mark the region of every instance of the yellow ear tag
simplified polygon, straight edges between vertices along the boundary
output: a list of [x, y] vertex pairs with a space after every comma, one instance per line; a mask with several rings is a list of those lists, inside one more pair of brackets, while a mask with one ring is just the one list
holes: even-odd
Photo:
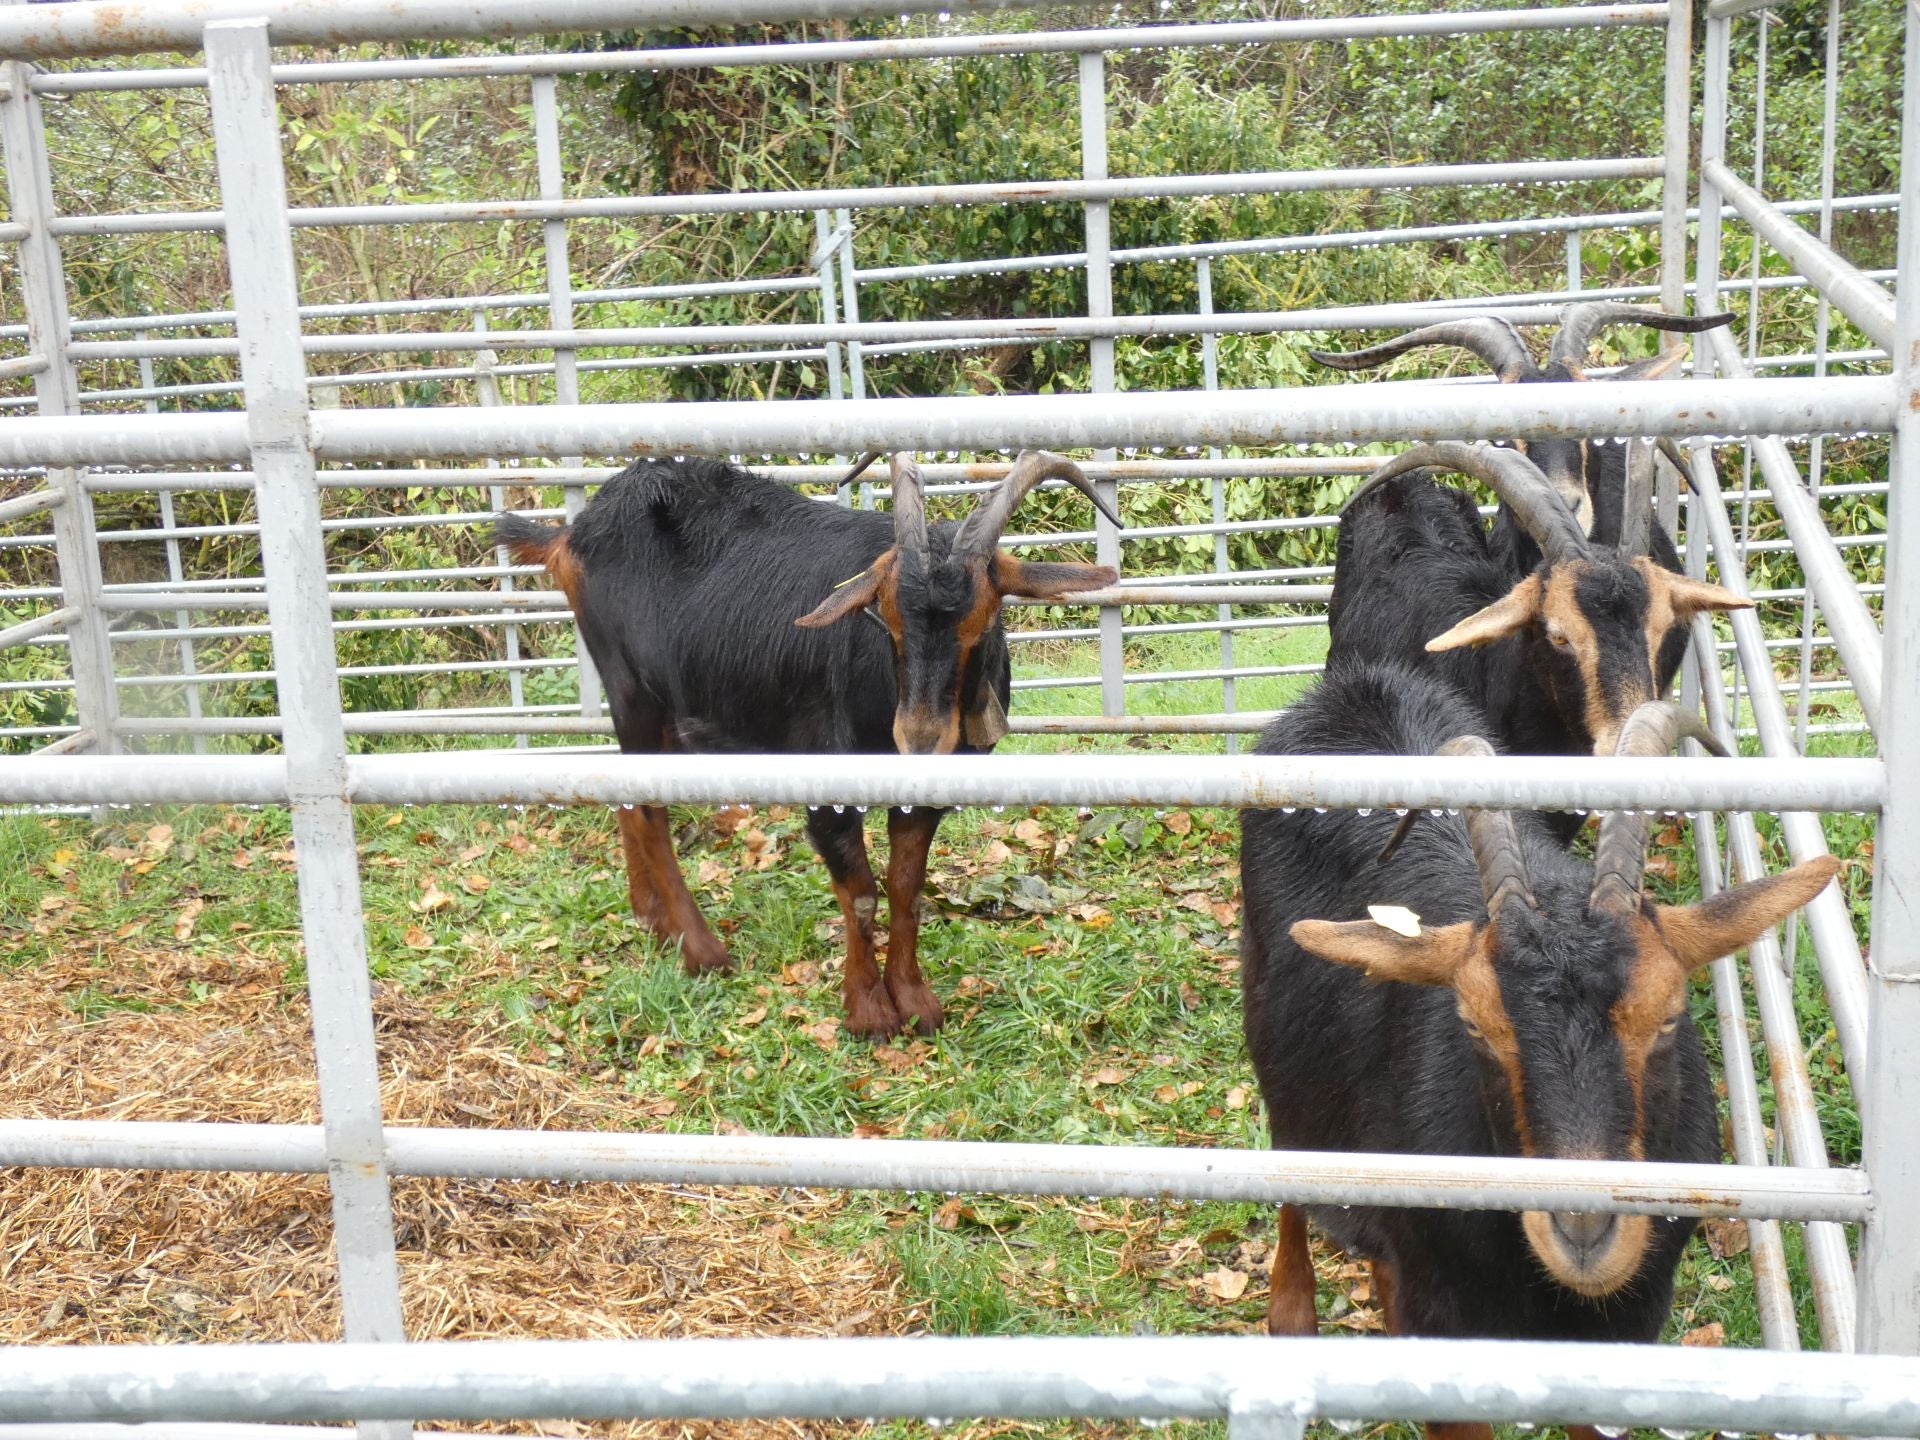
[[1419, 938], [1421, 934], [1420, 917], [1414, 912], [1403, 906], [1369, 905], [1367, 914], [1375, 923], [1406, 938]]
[[835, 584], [832, 588], [836, 591], [861, 579], [869, 572], [869, 567], [842, 581]]

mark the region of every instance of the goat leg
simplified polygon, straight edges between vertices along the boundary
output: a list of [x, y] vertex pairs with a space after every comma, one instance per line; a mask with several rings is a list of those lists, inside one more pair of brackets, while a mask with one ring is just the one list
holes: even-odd
[[[634, 848], [644, 860], [652, 894], [665, 922], [662, 938], [680, 940], [684, 968], [691, 974], [707, 971], [727, 971], [733, 967], [732, 957], [713, 933], [686, 886], [673, 845], [668, 813], [664, 806], [648, 805], [623, 814], [636, 815]], [[627, 832], [623, 823], [623, 841]]]
[[1271, 1268], [1267, 1320], [1268, 1333], [1277, 1336], [1312, 1336], [1317, 1333], [1316, 1284], [1309, 1245], [1306, 1213], [1300, 1206], [1284, 1205], [1279, 1209], [1277, 1239]]
[[903, 1024], [911, 1018], [919, 1034], [932, 1034], [943, 1022], [942, 1004], [926, 984], [918, 965], [919, 902], [924, 889], [928, 851], [944, 811], [921, 807], [908, 812], [897, 808], [889, 811], [889, 856], [887, 882], [889, 921], [885, 977], [886, 989]]
[[622, 849], [627, 873], [630, 908], [635, 918], [659, 939], [671, 940], [666, 911], [654, 886], [643, 843], [643, 817], [638, 809], [623, 807], [616, 811]]
[[837, 814], [823, 808], [809, 811], [807, 825], [810, 837], [828, 867], [843, 916], [848, 947], [843, 977], [846, 1026], [850, 1033], [873, 1037], [891, 1036], [901, 1028], [901, 1017], [889, 996], [875, 959], [876, 884], [868, 859], [862, 822], [858, 812]]

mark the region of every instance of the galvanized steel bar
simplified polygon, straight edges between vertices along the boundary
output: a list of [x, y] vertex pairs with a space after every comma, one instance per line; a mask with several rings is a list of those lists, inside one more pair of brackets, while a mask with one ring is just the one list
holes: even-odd
[[78, 617], [76, 607], [63, 606], [54, 610], [7, 627], [0, 629], [0, 649], [20, 644], [57, 630], [68, 629]]
[[33, 492], [0, 502], [0, 523], [9, 523], [48, 512], [66, 503], [69, 497], [65, 491], [48, 489]]
[[[1071, 31], [1038, 31], [598, 52], [452, 56], [410, 60], [294, 62], [275, 66], [274, 79], [280, 85], [519, 75], [577, 75], [677, 69], [873, 62], [939, 58], [1321, 42], [1339, 40], [1601, 28], [1662, 24], [1669, 7], [1657, 4], [1581, 5], [1554, 8], [1119, 27]], [[68, 95], [90, 91], [197, 87], [205, 84], [204, 69], [178, 69], [63, 72], [40, 79], [35, 88]]]
[[[1731, 759], [1704, 768], [1676, 759], [1502, 757], [1497, 763], [1466, 758], [1113, 755], [946, 757], [733, 756], [723, 771], [699, 756], [605, 756], [586, 761], [454, 753], [347, 757], [345, 794], [352, 803], [721, 803], [988, 805], [1439, 807], [1872, 811], [1881, 805], [1887, 778], [1877, 758]], [[0, 758], [0, 800], [9, 803], [274, 803], [287, 797], [282, 761], [258, 757], [85, 757], [45, 762]]]
[[[259, 19], [210, 24], [205, 33], [216, 156], [222, 194], [247, 198], [227, 236], [242, 363], [279, 696], [284, 714], [284, 776], [289, 794], [345, 1334], [350, 1341], [398, 1342], [404, 1339], [381, 1120], [378, 1067], [351, 807], [345, 797], [345, 744], [326, 596], [326, 569], [302, 355], [288, 319], [298, 304], [297, 272], [284, 210], [286, 194], [267, 25]], [[400, 1440], [410, 1427], [370, 1420], [359, 1429], [370, 1440]], [[212, 772], [234, 762], [196, 757], [190, 763]]]
[[[691, 195], [577, 197], [572, 199], [416, 203], [295, 208], [289, 215], [295, 227], [484, 223], [810, 211], [819, 209], [912, 208], [960, 205], [1046, 203], [1348, 190], [1617, 181], [1659, 178], [1662, 167], [1658, 158], [1630, 157], [1557, 161], [1342, 168], [1215, 175], [857, 187]], [[222, 211], [190, 211], [111, 216], [63, 216], [51, 226], [55, 235], [92, 235], [221, 230], [227, 221]]]
[[1920, 1433], [1920, 1367], [1906, 1357], [1699, 1350], [1661, 1346], [1384, 1338], [1368, 1341], [1255, 1337], [1020, 1337], [969, 1337], [709, 1339], [630, 1341], [443, 1341], [400, 1347], [302, 1344], [115, 1348], [28, 1346], [0, 1349], [0, 1407], [20, 1419], [333, 1420], [364, 1412], [443, 1419], [973, 1416], [1167, 1418], [1223, 1416], [1239, 1397], [1296, 1385], [1318, 1415], [1453, 1420], [1541, 1419], [1620, 1426], [1895, 1435]]
[[1731, 172], [1720, 159], [1702, 161], [1702, 172], [1762, 238], [1787, 258], [1806, 279], [1878, 346], [1891, 349], [1895, 332], [1893, 296], [1801, 226], [1784, 216], [1762, 195]]
[[[1083, 176], [1090, 183], [1108, 179], [1108, 142], [1104, 52], [1081, 53], [1077, 69], [1079, 129]], [[1110, 248], [1111, 205], [1103, 200], [1089, 200], [1084, 207], [1087, 320], [1097, 323], [1113, 317]], [[1109, 717], [1123, 715], [1126, 709], [1124, 681], [1125, 657], [1119, 609], [1105, 606], [1098, 615], [1102, 712]], [[1114, 339], [1098, 335], [1090, 341], [1090, 392], [1097, 395], [1112, 394], [1116, 388]], [[1096, 512], [1096, 564], [1120, 567], [1119, 530]], [[1117, 487], [1110, 481], [1093, 482], [1106, 503], [1117, 508]], [[1111, 446], [1094, 450], [1095, 462], [1110, 462], [1117, 458]]]
[[1920, 453], [1920, 0], [1907, 0], [1906, 11], [1900, 188], [1902, 199], [1896, 258], [1901, 270], [1892, 353], [1899, 396], [1889, 472], [1886, 622], [1885, 724], [1876, 732], [1889, 768], [1889, 791], [1876, 835], [1869, 975], [1869, 1029], [1867, 1065], [1857, 1081], [1865, 1165], [1893, 1191], [1889, 1211], [1862, 1232], [1858, 1345], [1867, 1351], [1920, 1354], [1920, 927], [1920, 768], [1914, 747], [1920, 739]]
[[[28, 87], [30, 67], [12, 59], [0, 64], [0, 149], [4, 150], [10, 212], [31, 226], [15, 250], [21, 299], [26, 313], [29, 349], [53, 362], [32, 374], [38, 418], [59, 423], [79, 412], [77, 379], [67, 354], [69, 317], [66, 273], [61, 248], [48, 227], [55, 208], [42, 107]], [[111, 729], [118, 716], [112, 650], [97, 602], [103, 585], [92, 502], [74, 468], [55, 465], [48, 470], [45, 483], [63, 499], [51, 510], [63, 611], [68, 617], [68, 652], [79, 722], [110, 753], [118, 748]], [[25, 7], [9, 0], [0, 7], [0, 27]]]
[[[1502, 1157], [946, 1141], [549, 1130], [501, 1130], [399, 1126], [384, 1132], [391, 1173], [412, 1176], [910, 1191], [1155, 1198], [1261, 1203], [1388, 1204], [1447, 1209], [1597, 1211], [1858, 1221], [1871, 1215], [1874, 1201], [1863, 1175], [1849, 1170]], [[318, 1126], [72, 1120], [0, 1120], [0, 1165], [318, 1173], [325, 1163]]]

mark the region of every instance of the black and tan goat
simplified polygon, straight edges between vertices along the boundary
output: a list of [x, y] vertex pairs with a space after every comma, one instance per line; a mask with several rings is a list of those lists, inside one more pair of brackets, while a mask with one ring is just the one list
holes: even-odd
[[[1609, 753], [1628, 714], [1668, 690], [1684, 655], [1690, 619], [1700, 611], [1743, 609], [1753, 602], [1655, 564], [1645, 552], [1647, 526], [1630, 526], [1615, 546], [1592, 539], [1531, 455], [1488, 444], [1439, 443], [1414, 447], [1382, 464], [1350, 499], [1342, 514], [1329, 619], [1329, 662], [1395, 661], [1442, 676], [1481, 706], [1484, 727], [1504, 749], [1520, 753]], [[1510, 554], [1494, 547], [1470, 498], [1429, 478], [1436, 471], [1458, 472], [1488, 485], [1538, 558], [1517, 575]], [[1649, 487], [1634, 514], [1651, 519]]]
[[[1386, 867], [1375, 860], [1394, 822], [1390, 814], [1247, 811], [1242, 826], [1244, 1029], [1276, 1149], [1718, 1163], [1720, 1130], [1708, 1067], [1687, 1009], [1689, 976], [1813, 898], [1839, 867], [1826, 857], [1690, 906], [1659, 905], [1641, 893], [1649, 818], [1621, 813], [1603, 817], [1591, 864], [1562, 849], [1531, 815], [1479, 810], [1421, 825]], [[1422, 1336], [1655, 1341], [1669, 1310], [1674, 1269], [1696, 1220], [1623, 1214], [1465, 1211], [1356, 1205], [1312, 1208], [1312, 1218], [1349, 1254], [1369, 1260], [1388, 1330]], [[1475, 707], [1434, 677], [1395, 665], [1340, 665], [1264, 733], [1260, 754], [1492, 754]], [[1275, 1334], [1312, 1334], [1317, 1326], [1305, 1212], [1282, 1209], [1267, 1316]], [[1659, 755], [1698, 723], [1658, 701], [1637, 711], [1622, 730], [1616, 754]], [[1418, 920], [1392, 929], [1368, 917], [1370, 905], [1406, 906]], [[1434, 1426], [1459, 1436], [1491, 1434], [1484, 1426]]]
[[[1011, 667], [999, 613], [1005, 596], [1052, 598], [1113, 583], [1111, 567], [1021, 561], [998, 550], [998, 540], [1017, 505], [1044, 479], [1065, 479], [1107, 510], [1077, 466], [1053, 454], [1025, 452], [963, 522], [928, 523], [918, 468], [910, 455], [892, 457], [893, 517], [820, 503], [731, 465], [706, 460], [637, 462], [605, 485], [571, 527], [547, 527], [510, 514], [499, 517], [495, 536], [518, 562], [544, 564], [564, 590], [606, 689], [620, 747], [629, 754], [671, 750], [928, 754], [989, 751], [1005, 733]], [[917, 967], [918, 912], [929, 846], [944, 811], [924, 806], [889, 811], [888, 930], [884, 972], [875, 960], [876, 888], [859, 813], [819, 807], [808, 814], [808, 832], [827, 864], [846, 923], [845, 1004], [848, 1030], [868, 1036], [939, 1026], [943, 1010]], [[663, 940], [678, 941], [687, 970], [726, 969], [733, 963], [684, 885], [663, 806], [639, 806], [619, 814], [633, 914]], [[878, 623], [836, 624], [863, 611]]]
[[[1674, 333], [1696, 333], [1732, 322], [1731, 312], [1697, 317], [1675, 316], [1654, 308], [1605, 301], [1577, 302], [1564, 308], [1544, 366], [1536, 362], [1516, 327], [1499, 315], [1465, 316], [1420, 328], [1368, 348], [1350, 352], [1308, 351], [1317, 362], [1349, 372], [1374, 368], [1411, 350], [1435, 345], [1465, 349], [1485, 362], [1503, 384], [1587, 382], [1586, 357], [1597, 334], [1614, 325], [1637, 325]], [[1640, 510], [1651, 503], [1652, 455], [1638, 439], [1625, 444], [1583, 440], [1520, 440], [1513, 445], [1531, 458], [1573, 512], [1585, 533], [1603, 547], [1620, 544], [1624, 524], [1649, 525], [1647, 540], [1635, 548], [1663, 567], [1677, 572], [1682, 568], [1671, 537]], [[1524, 527], [1503, 507], [1492, 534], [1494, 553], [1522, 574], [1536, 563], [1539, 555]], [[1663, 355], [1630, 363], [1609, 378], [1616, 381], [1659, 379], [1685, 356], [1678, 348]], [[1677, 449], [1664, 440], [1657, 444], [1684, 476], [1687, 468]]]

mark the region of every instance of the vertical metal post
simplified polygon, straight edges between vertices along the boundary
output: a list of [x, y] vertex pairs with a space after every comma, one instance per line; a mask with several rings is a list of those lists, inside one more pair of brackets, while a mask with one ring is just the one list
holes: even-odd
[[[531, 88], [540, 199], [557, 199], [565, 197], [557, 100], [557, 76], [533, 76]], [[566, 222], [560, 219], [542, 222], [551, 328], [570, 332], [575, 326]], [[587, 718], [598, 718], [602, 708], [602, 692], [598, 676], [576, 622], [576, 647], [580, 713]], [[555, 404], [579, 404], [577, 353], [571, 346], [555, 349]], [[585, 504], [584, 481], [576, 480], [564, 483], [563, 504], [569, 521], [577, 516]], [[562, 458], [563, 467], [580, 467], [585, 461], [581, 455]]]
[[[404, 1339], [380, 1109], [378, 1069], [352, 813], [345, 795], [345, 749], [298, 312], [298, 293], [266, 21], [215, 22], [204, 31], [209, 88], [253, 465], [298, 868], [298, 880], [346, 1339], [395, 1343]], [[391, 1440], [410, 1431], [405, 1422], [362, 1422], [360, 1435]]]
[[[519, 623], [510, 618], [504, 618], [501, 627], [511, 707], [517, 711], [525, 707], [524, 676], [518, 664], [521, 656]], [[475, 355], [475, 386], [478, 403], [484, 408], [501, 404], [495, 370], [498, 360], [496, 352], [484, 348]], [[505, 487], [497, 483], [489, 486], [489, 499], [495, 514], [506, 510]], [[485, 333], [487, 327], [486, 312], [477, 308], [473, 313], [475, 333]], [[501, 594], [511, 594], [516, 586], [512, 574], [501, 574], [499, 584]], [[511, 557], [503, 545], [495, 548], [496, 563], [504, 568], [511, 564]], [[514, 748], [525, 749], [529, 747], [529, 736], [523, 731], [514, 736]], [[499, 459], [490, 456], [483, 459], [483, 467], [489, 470], [498, 469]]]
[[[1210, 258], [1202, 257], [1196, 261], [1196, 283], [1199, 315], [1208, 316], [1214, 314]], [[1217, 335], [1210, 330], [1202, 334], [1203, 383], [1206, 390], [1212, 392], [1218, 390]], [[1217, 475], [1210, 481], [1212, 521], [1217, 528], [1226, 524], [1225, 478]], [[1228, 541], [1224, 530], [1216, 529], [1214, 540], [1214, 568], [1224, 584], [1230, 561]], [[1234, 632], [1223, 628], [1220, 634], [1221, 668], [1230, 671], [1234, 664]], [[1222, 678], [1222, 709], [1230, 715], [1237, 710], [1236, 681], [1230, 674]], [[1239, 737], [1229, 732], [1225, 737], [1225, 753], [1236, 754], [1239, 750]], [[1233, 607], [1222, 603], [1217, 610], [1217, 618], [1225, 625], [1233, 616]], [[1209, 447], [1208, 456], [1216, 460], [1223, 457], [1219, 447]]]
[[1583, 287], [1582, 270], [1583, 266], [1582, 245], [1583, 237], [1580, 231], [1568, 231], [1565, 237], [1566, 271], [1566, 291], [1577, 292]]
[[[197, 672], [193, 641], [182, 636], [177, 647], [183, 674], [185, 706], [189, 720], [199, 720], [203, 714], [202, 684], [191, 678]], [[165, 544], [170, 582], [177, 588], [184, 583], [184, 571], [179, 538], [170, 533]], [[177, 528], [171, 489], [162, 489], [157, 493], [163, 528], [169, 532]], [[142, 389], [150, 392], [156, 388], [155, 373], [151, 356], [141, 355], [138, 359], [138, 371]], [[175, 627], [184, 632], [192, 627], [192, 611], [180, 610], [174, 613]], [[190, 737], [194, 754], [205, 754], [207, 749], [207, 737], [197, 732]], [[143, 402], [143, 409], [150, 414], [159, 414], [158, 399], [150, 394]], [[147, 339], [146, 331], [135, 331], [136, 344]]]
[[[1660, 254], [1661, 308], [1676, 314], [1685, 312], [1686, 244], [1691, 136], [1691, 56], [1692, 0], [1672, 0], [1665, 39], [1663, 102], [1663, 179]], [[1658, 516], [1671, 535], [1679, 535], [1679, 490], [1676, 477], [1666, 465], [1656, 465]], [[1686, 343], [1676, 336], [1670, 343], [1677, 345]], [[1703, 297], [1699, 302], [1702, 312], [1707, 308]]]
[[[28, 88], [34, 68], [22, 62], [0, 63], [0, 140], [3, 144], [12, 218], [29, 229], [17, 246], [19, 277], [28, 329], [28, 352], [45, 356], [49, 363], [34, 376], [38, 414], [46, 416], [79, 415], [78, 385], [67, 352], [69, 337], [66, 280], [60, 246], [48, 227], [55, 210], [40, 101]], [[47, 485], [65, 497], [51, 515], [63, 604], [76, 612], [66, 629], [79, 726], [92, 732], [95, 753], [117, 753], [119, 708], [107, 619], [99, 604], [103, 584], [92, 502], [77, 468], [50, 469]]]
[[[1078, 74], [1083, 177], [1089, 180], [1108, 179], [1107, 118], [1104, 53], [1090, 52], [1079, 55]], [[1105, 319], [1113, 317], [1111, 266], [1110, 202], [1091, 201], [1084, 203], [1088, 309], [1089, 319]], [[1108, 716], [1125, 714], [1123, 616], [1119, 606], [1102, 606], [1099, 613], [1102, 712]], [[1111, 394], [1115, 387], [1115, 343], [1112, 337], [1090, 341], [1090, 391]], [[1118, 568], [1120, 564], [1119, 531], [1096, 512], [1096, 562]], [[1118, 484], [1111, 480], [1094, 482], [1104, 498], [1118, 512]], [[1112, 448], [1094, 451], [1095, 461], [1110, 461], [1117, 457]]]
[[[823, 209], [814, 211], [816, 243], [809, 263], [819, 277], [822, 317], [822, 323], [829, 325], [838, 324], [838, 304], [834, 275], [837, 247], [829, 212]], [[825, 344], [829, 398], [837, 402], [844, 397], [840, 343], [828, 340]], [[841, 505], [850, 507], [853, 502], [853, 490], [843, 483], [838, 489], [837, 498]], [[860, 493], [863, 508], [871, 508], [872, 496], [870, 483], [862, 483]]]
[[1890, 474], [1886, 562], [1884, 722], [1879, 731], [1880, 752], [1887, 766], [1888, 792], [1876, 836], [1869, 975], [1869, 1029], [1867, 1073], [1856, 1080], [1863, 1130], [1863, 1164], [1874, 1186], [1876, 1209], [1861, 1238], [1858, 1348], [1868, 1352], [1920, 1353], [1920, 611], [1920, 388], [1920, 176], [1920, 0], [1907, 0], [1897, 271], [1895, 346], [1892, 353], [1896, 398]]
[[[853, 242], [854, 222], [852, 212], [843, 207], [835, 212], [834, 233], [839, 241], [837, 251], [840, 270], [840, 298], [844, 321], [850, 325], [857, 324], [860, 319], [856, 279], [856, 266]], [[848, 381], [850, 396], [857, 400], [865, 398], [863, 347], [859, 341], [849, 341], [847, 348]]]

